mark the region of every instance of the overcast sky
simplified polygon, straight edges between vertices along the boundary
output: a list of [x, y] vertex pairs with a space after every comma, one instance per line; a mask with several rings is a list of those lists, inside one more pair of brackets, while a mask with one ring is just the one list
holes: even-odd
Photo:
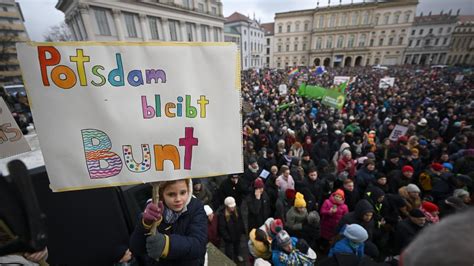
[[[254, 12], [256, 18], [261, 20], [261, 22], [273, 22], [275, 12], [280, 12], [294, 10], [315, 8], [317, 0], [223, 0], [224, 15], [228, 16], [236, 11], [253, 18]], [[25, 19], [26, 27], [31, 40], [37, 41], [44, 41], [44, 35], [50, 27], [58, 24], [64, 20], [64, 14], [54, 8], [58, 0], [16, 0], [20, 3]], [[453, 13], [456, 13], [457, 9], [461, 9], [461, 14], [466, 15], [474, 15], [474, 0], [421, 0], [417, 8], [417, 13], [424, 12], [426, 15], [430, 10], [434, 13], [439, 13], [442, 9], [446, 13], [449, 9], [453, 9]], [[327, 0], [320, 0], [320, 7], [328, 4]], [[331, 0], [332, 4], [339, 4], [339, 0]], [[342, 3], [350, 3], [350, 0], [342, 0]], [[354, 2], [363, 2], [360, 0], [354, 0]]]

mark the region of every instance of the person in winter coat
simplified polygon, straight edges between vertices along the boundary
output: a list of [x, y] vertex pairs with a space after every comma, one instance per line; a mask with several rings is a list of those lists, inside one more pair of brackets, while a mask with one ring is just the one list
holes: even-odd
[[374, 210], [374, 220], [376, 227], [377, 228], [379, 228], [382, 224], [386, 223], [385, 222], [383, 218], [383, 214], [384, 210], [383, 211], [384, 204], [385, 192], [379, 188], [377, 187], [369, 187], [369, 188], [366, 192], [364, 197], [372, 206]]
[[239, 174], [233, 174], [228, 176], [228, 178], [223, 181], [220, 186], [217, 195], [214, 205], [216, 207], [221, 205], [225, 198], [230, 197], [234, 198], [236, 201], [236, 203], [239, 207], [244, 197], [248, 193], [247, 188], [244, 183]]
[[414, 184], [408, 184], [408, 185], [399, 189], [399, 195], [403, 197], [406, 200], [407, 204], [407, 210], [409, 211], [413, 209], [417, 209], [420, 208], [421, 204], [421, 199], [420, 194], [421, 190]]
[[259, 227], [259, 229], [264, 231], [265, 232], [267, 236], [269, 241], [272, 242], [275, 238], [278, 232], [280, 232], [284, 227], [283, 221], [280, 219], [275, 219], [271, 217], [267, 219], [264, 224]]
[[433, 184], [437, 182], [440, 178], [443, 168], [442, 164], [438, 163], [432, 163], [428, 169], [420, 174], [418, 178], [418, 183], [423, 191], [424, 195], [430, 195], [433, 188]]
[[[159, 187], [159, 197], [161, 201], [157, 204], [153, 203], [149, 203], [146, 207], [130, 239], [130, 249], [134, 256], [138, 258], [145, 265], [202, 265], [204, 262], [204, 257], [206, 252], [208, 219], [201, 202], [192, 196], [192, 182], [190, 179], [182, 180], [160, 182]], [[155, 222], [158, 223], [155, 235], [148, 235], [149, 231]]]
[[466, 205], [470, 205], [471, 201], [471, 197], [468, 191], [464, 189], [455, 189], [452, 196], [460, 198]]
[[248, 246], [249, 252], [253, 259], [261, 258], [265, 260], [267, 260], [271, 259], [271, 242], [270, 242], [266, 233], [264, 230], [254, 228], [250, 231], [249, 236]]
[[357, 224], [349, 224], [344, 227], [342, 233], [344, 238], [340, 240], [331, 248], [329, 252], [328, 257], [332, 257], [336, 254], [353, 254], [360, 258], [364, 257], [364, 250], [365, 246], [364, 242], [368, 239], [368, 234], [366, 230], [361, 226]]
[[409, 217], [404, 220], [397, 225], [395, 235], [395, 241], [398, 248], [398, 254], [401, 254], [403, 251], [423, 228], [426, 223], [426, 217], [420, 209], [414, 209], [409, 212]]
[[338, 174], [342, 172], [347, 172], [349, 178], [354, 178], [356, 173], [356, 160], [352, 160], [352, 154], [350, 150], [347, 149], [342, 152], [342, 158], [338, 160], [337, 165], [337, 172]]
[[385, 201], [383, 211], [383, 217], [386, 223], [386, 226], [390, 226], [393, 228], [401, 221], [405, 218], [408, 217], [408, 213], [406, 200], [399, 195], [395, 194], [386, 194], [384, 201]]
[[208, 188], [202, 183], [200, 179], [193, 179], [193, 194], [197, 199], [201, 200], [204, 205], [207, 205], [212, 203], [212, 194]]
[[275, 218], [280, 219], [285, 223], [286, 223], [286, 214], [291, 207], [293, 206], [296, 194], [296, 191], [292, 189], [288, 189], [284, 192], [286, 193], [279, 192], [279, 197], [276, 203], [276, 205]]
[[310, 210], [319, 210], [323, 200], [323, 194], [322, 183], [320, 179], [318, 177], [318, 173], [316, 169], [314, 168], [310, 168], [312, 169], [309, 169], [308, 173], [304, 181], [304, 186], [308, 188], [311, 193], [313, 198], [314, 198], [314, 204]]
[[328, 139], [327, 137], [322, 137], [321, 139], [316, 142], [311, 151], [311, 157], [314, 162], [318, 162], [322, 160], [323, 159], [327, 161], [331, 161], [331, 154], [332, 156], [331, 148], [329, 144]]
[[236, 262], [243, 262], [243, 259], [240, 254], [240, 242], [241, 236], [244, 232], [244, 227], [241, 216], [237, 208], [235, 199], [231, 197], [227, 197], [224, 201], [225, 208], [219, 213], [218, 225], [219, 229], [219, 233], [225, 244], [225, 255]]
[[356, 182], [358, 190], [362, 193], [366, 190], [369, 185], [370, 184], [376, 180], [375, 161], [371, 160], [372, 159], [367, 159], [364, 163], [363, 167], [357, 171], [356, 178]]
[[345, 225], [350, 224], [358, 224], [362, 226], [367, 232], [369, 236], [368, 238], [369, 240], [372, 238], [375, 226], [373, 218], [374, 214], [374, 210], [371, 204], [367, 200], [361, 199], [357, 204], [354, 211], [346, 214], [339, 222], [336, 228], [336, 232], [340, 232]]
[[460, 174], [444, 173], [438, 181], [434, 183], [433, 189], [432, 191], [432, 195], [436, 203], [440, 203], [449, 197], [453, 195], [454, 190], [459, 189], [463, 189], [464, 187], [472, 182], [471, 178], [469, 176]]
[[345, 199], [345, 203], [348, 207], [349, 211], [353, 211], [357, 202], [359, 201], [360, 197], [358, 189], [354, 186], [354, 182], [350, 179], [347, 179], [343, 181], [343, 188]]
[[262, 171], [259, 166], [257, 160], [253, 157], [251, 157], [248, 162], [248, 165], [244, 172], [243, 176], [242, 177], [242, 181], [244, 181], [246, 187], [250, 187], [254, 180], [259, 176]]
[[426, 201], [425, 200], [420, 208], [421, 212], [422, 211], [426, 218], [426, 222], [429, 224], [434, 224], [439, 222], [439, 209], [437, 205], [433, 203]]
[[218, 231], [218, 218], [214, 213], [212, 209], [209, 205], [204, 205], [204, 209], [208, 218], [208, 241], [212, 243], [215, 247], [219, 248], [220, 246], [220, 239]]
[[307, 220], [308, 213], [306, 207], [306, 202], [303, 195], [301, 193], [297, 192], [295, 196], [294, 206], [290, 208], [286, 214], [286, 224], [287, 230], [290, 234], [295, 236], [299, 238], [303, 237], [302, 231], [303, 227], [303, 223]]
[[339, 222], [346, 213], [348, 213], [348, 207], [344, 202], [345, 200], [343, 191], [340, 189], [331, 194], [330, 198], [325, 201], [322, 206], [320, 211], [321, 217], [321, 238], [327, 241], [331, 241], [337, 234], [336, 228]]
[[400, 171], [396, 171], [391, 175], [390, 180], [389, 187], [390, 185], [390, 193], [395, 194], [397, 194], [399, 189], [404, 186], [406, 186], [411, 183], [412, 183], [412, 179], [414, 171], [413, 167], [407, 165], [402, 168], [401, 173]]
[[376, 175], [376, 179], [370, 185], [369, 183], [369, 188], [373, 186], [373, 187], [377, 187], [381, 189], [386, 194], [390, 192], [390, 189], [387, 181], [387, 177], [385, 173], [378, 172]]
[[276, 180], [275, 184], [279, 187], [279, 191], [283, 191], [284, 192], [288, 189], [295, 189], [295, 182], [293, 178], [290, 174], [290, 170], [288, 166], [284, 165], [283, 165], [280, 170], [281, 174]]
[[277, 234], [276, 239], [277, 244], [275, 245], [275, 249], [272, 250], [272, 259], [273, 265], [278, 266], [294, 265], [303, 266], [313, 266], [317, 255], [312, 251], [305, 253], [300, 250], [296, 248], [299, 242], [297, 238], [291, 237], [284, 229]]
[[270, 217], [271, 213], [270, 199], [264, 190], [264, 183], [261, 178], [257, 178], [253, 183], [254, 193], [249, 195], [246, 200], [247, 207], [248, 213], [248, 229], [249, 233], [252, 229], [256, 228], [265, 222], [266, 219]]
[[303, 168], [305, 175], [308, 175], [309, 171], [310, 170], [316, 168], [316, 166], [314, 162], [311, 158], [308, 152], [304, 152], [302, 158], [301, 163], [301, 167]]

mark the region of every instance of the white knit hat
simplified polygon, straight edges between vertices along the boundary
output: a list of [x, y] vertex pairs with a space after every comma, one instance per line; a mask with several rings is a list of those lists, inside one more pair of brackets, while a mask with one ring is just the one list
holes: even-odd
[[224, 202], [225, 206], [230, 207], [231, 207], [231, 208], [236, 206], [236, 203], [234, 198], [229, 196], [230, 197], [225, 198]]
[[347, 225], [343, 233], [343, 235], [352, 241], [357, 243], [361, 243], [367, 240], [368, 238], [368, 234], [366, 230], [361, 226], [357, 224], [350, 224], [348, 225]]
[[207, 216], [208, 216], [213, 213], [213, 212], [212, 208], [208, 205], [204, 205], [204, 209]]

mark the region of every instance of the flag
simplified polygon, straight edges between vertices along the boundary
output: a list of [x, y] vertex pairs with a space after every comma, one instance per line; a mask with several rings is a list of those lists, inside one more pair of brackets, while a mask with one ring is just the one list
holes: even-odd
[[290, 76], [292, 76], [298, 73], [299, 71], [299, 69], [297, 68], [295, 68], [291, 70], [288, 72], [289, 77]]
[[344, 93], [341, 93], [336, 90], [327, 90], [321, 102], [324, 105], [331, 107], [336, 108], [340, 110], [343, 108], [345, 100], [345, 96]]
[[325, 69], [324, 66], [318, 66], [316, 69], [316, 75], [321, 75], [327, 71]]
[[326, 93], [327, 89], [323, 88], [323, 87], [307, 85], [303, 83], [302, 83], [299, 88], [297, 94], [301, 97], [309, 98], [311, 99], [315, 99], [319, 100], [323, 98]]

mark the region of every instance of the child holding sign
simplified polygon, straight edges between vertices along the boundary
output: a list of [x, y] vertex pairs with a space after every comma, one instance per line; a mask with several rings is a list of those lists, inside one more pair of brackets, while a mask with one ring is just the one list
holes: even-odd
[[[202, 203], [192, 196], [192, 182], [190, 179], [182, 180], [161, 182], [159, 185], [159, 197], [161, 201], [157, 204], [149, 203], [146, 208], [139, 223], [136, 227], [130, 239], [130, 248], [133, 254], [143, 260], [145, 265], [202, 265], [204, 262], [204, 256], [206, 252], [207, 236], [207, 218]], [[155, 235], [149, 235], [153, 222], [158, 222], [157, 230]]]

